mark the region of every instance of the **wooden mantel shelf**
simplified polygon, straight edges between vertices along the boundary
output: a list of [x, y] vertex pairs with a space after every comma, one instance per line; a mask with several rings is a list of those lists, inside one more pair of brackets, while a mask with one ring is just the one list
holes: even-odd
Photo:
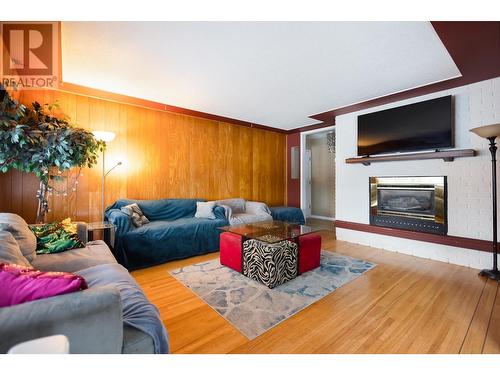
[[460, 150], [438, 151], [419, 153], [401, 154], [387, 155], [368, 157], [363, 157], [349, 158], [345, 160], [347, 164], [362, 164], [367, 166], [375, 162], [400, 161], [415, 160], [442, 159], [446, 162], [450, 162], [454, 161], [454, 158], [463, 157], [473, 157], [477, 155], [474, 149], [462, 149]]

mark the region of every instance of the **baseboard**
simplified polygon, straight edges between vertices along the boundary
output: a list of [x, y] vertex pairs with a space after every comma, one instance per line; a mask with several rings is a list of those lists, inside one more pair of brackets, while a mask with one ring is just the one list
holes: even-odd
[[306, 218], [310, 218], [317, 219], [326, 220], [334, 222], [335, 220], [335, 218], [323, 216], [317, 215], [310, 215]]
[[488, 252], [463, 248], [442, 244], [425, 242], [417, 240], [405, 238], [400, 238], [383, 234], [339, 227], [336, 227], [336, 240], [349, 242], [384, 250], [447, 263], [478, 269], [487, 269], [491, 268], [492, 260], [492, 253]]
[[471, 238], [448, 235], [442, 235], [404, 230], [400, 229], [381, 227], [368, 224], [358, 223], [340, 220], [336, 220], [335, 224], [337, 228], [341, 228], [384, 235], [389, 236], [403, 238], [455, 247], [487, 252], [492, 252], [492, 242], [490, 241]]

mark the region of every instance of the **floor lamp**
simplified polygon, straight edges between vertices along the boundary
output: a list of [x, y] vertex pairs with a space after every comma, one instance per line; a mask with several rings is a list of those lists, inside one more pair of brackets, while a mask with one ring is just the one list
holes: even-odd
[[[105, 150], [104, 148], [102, 159], [102, 182], [101, 180], [102, 185], [101, 189], [102, 197], [101, 195], [102, 215], [102, 221], [105, 222], [105, 180], [107, 175], [114, 169], [118, 166], [122, 164], [121, 162], [117, 162], [113, 167], [106, 171], [105, 162]], [[95, 138], [104, 142], [107, 144], [115, 139], [116, 135], [114, 132], [104, 131], [93, 131]]]
[[480, 271], [479, 275], [488, 277], [495, 280], [500, 280], [500, 273], [498, 269], [497, 258], [498, 252], [497, 229], [497, 193], [496, 170], [496, 154], [497, 148], [495, 140], [500, 134], [500, 123], [487, 125], [469, 130], [482, 138], [486, 138], [489, 142], [489, 149], [491, 154], [492, 172], [492, 201], [493, 223], [493, 239], [492, 243], [493, 257], [493, 269], [485, 269]]

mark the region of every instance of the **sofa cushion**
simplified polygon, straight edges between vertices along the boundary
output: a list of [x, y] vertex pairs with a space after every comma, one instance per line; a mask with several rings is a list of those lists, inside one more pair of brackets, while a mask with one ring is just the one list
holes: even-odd
[[139, 227], [145, 224], [149, 223], [149, 221], [140, 208], [137, 203], [132, 203], [132, 204], [125, 206], [120, 209], [120, 211], [124, 213], [131, 218], [133, 224], [137, 227]]
[[32, 263], [35, 268], [46, 271], [75, 272], [83, 269], [101, 264], [112, 264], [117, 263], [110, 250], [106, 244], [102, 241], [93, 241], [88, 243], [85, 247], [65, 252], [53, 254], [44, 254], [38, 255]]
[[126, 265], [128, 269], [137, 269], [163, 263], [170, 260], [186, 258], [188, 257], [218, 250], [219, 244], [219, 232], [216, 228], [227, 225], [227, 220], [218, 218], [213, 220], [197, 218], [184, 218], [173, 221], [153, 221], [139, 228], [135, 228], [123, 235], [120, 239], [121, 246], [119, 251], [121, 251], [120, 259], [126, 259]]
[[225, 220], [215, 220], [203, 218], [192, 218], [183, 218], [171, 221], [156, 221], [135, 229], [128, 233], [135, 233], [146, 234], [156, 236], [161, 236], [171, 231], [180, 236], [183, 229], [190, 230], [189, 232], [186, 232], [186, 236], [191, 235], [196, 228], [207, 226], [213, 227], [218, 225], [221, 226], [225, 225]]
[[123, 326], [123, 341], [122, 354], [154, 354], [154, 345], [153, 340], [150, 336], [143, 332], [137, 329], [130, 326]]
[[106, 211], [114, 209], [120, 209], [125, 206], [129, 205], [133, 203], [137, 203], [146, 217], [151, 221], [164, 220], [164, 221], [175, 220], [187, 217], [194, 217], [196, 210], [196, 202], [205, 201], [201, 199], [171, 199], [149, 200], [142, 200], [120, 199], [111, 206], [106, 209]]
[[[153, 344], [153, 349], [155, 354], [165, 353], [169, 353], [169, 344], [167, 331], [161, 321], [158, 309], [150, 303], [141, 288], [127, 270], [118, 264], [104, 264], [85, 269], [79, 272], [87, 281], [90, 288], [106, 285], [115, 287], [119, 291], [122, 304], [124, 325], [137, 329], [150, 337]], [[129, 335], [128, 338], [138, 343], [139, 335]], [[140, 345], [144, 350], [145, 342]], [[127, 343], [124, 343], [124, 347], [127, 347]]]
[[233, 214], [230, 220], [230, 224], [233, 225], [246, 224], [258, 222], [268, 221], [272, 220], [272, 216], [266, 213], [258, 214], [250, 214], [242, 213], [240, 214]]
[[35, 254], [37, 243], [36, 238], [34, 234], [30, 229], [28, 225], [24, 219], [17, 214], [9, 213], [0, 213], [0, 230], [4, 230], [10, 232], [14, 237], [18, 243], [22, 253], [27, 259], [30, 263], [36, 256], [36, 252]]
[[15, 264], [0, 263], [0, 285], [2, 285], [0, 292], [0, 307], [5, 307], [64, 294], [75, 292], [80, 290], [87, 289], [87, 284], [82, 277], [71, 273], [51, 272], [43, 272], [30, 267], [23, 266]]
[[296, 207], [277, 206], [275, 207], [270, 207], [271, 214], [274, 220], [284, 221], [293, 223], [297, 223], [302, 225], [305, 224], [305, 221], [303, 213], [301, 209]]
[[195, 217], [198, 218], [215, 219], [215, 215], [213, 211], [215, 207], [215, 202], [211, 201], [213, 202], [197, 202], [196, 205], [197, 209], [196, 210]]
[[22, 254], [19, 245], [11, 233], [6, 231], [0, 231], [0, 263], [10, 263], [30, 267], [31, 265], [27, 260]]
[[227, 199], [215, 201], [217, 205], [222, 205], [230, 207], [233, 215], [236, 214], [244, 213], [245, 211], [245, 205], [246, 201], [244, 199], [240, 198], [236, 198], [232, 199]]
[[80, 248], [84, 246], [78, 235], [77, 227], [77, 223], [72, 223], [70, 217], [61, 221], [38, 225], [29, 226], [37, 238], [37, 245], [36, 254], [46, 254], [57, 253], [77, 248]]
[[0, 308], [0, 353], [5, 353], [16, 344], [37, 338], [60, 334], [66, 335], [70, 342], [70, 353], [79, 354], [116, 354], [121, 353], [123, 342], [123, 328], [121, 300], [117, 289], [111, 286], [88, 288], [88, 289], [81, 291], [30, 302], [6, 308]]

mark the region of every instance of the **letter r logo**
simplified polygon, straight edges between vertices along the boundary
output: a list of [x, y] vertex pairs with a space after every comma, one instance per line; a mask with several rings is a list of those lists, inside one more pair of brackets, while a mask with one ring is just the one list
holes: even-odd
[[53, 51], [53, 23], [2, 23], [2, 39], [3, 43], [2, 60], [2, 75], [31, 76], [35, 75], [40, 76], [53, 75]]

